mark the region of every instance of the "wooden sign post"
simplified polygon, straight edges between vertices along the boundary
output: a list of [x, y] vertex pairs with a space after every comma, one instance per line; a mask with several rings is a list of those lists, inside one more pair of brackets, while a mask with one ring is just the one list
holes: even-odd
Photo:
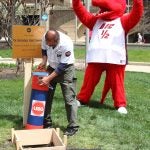
[[31, 80], [32, 64], [32, 60], [30, 59], [25, 59], [24, 64], [24, 94], [23, 109], [23, 126], [25, 126], [27, 121], [29, 108], [30, 103], [31, 91]]
[[31, 92], [31, 81], [32, 63], [33, 58], [41, 58], [41, 43], [42, 37], [45, 32], [45, 27], [43, 26], [28, 26], [14, 25], [12, 28], [12, 41], [13, 39], [12, 45], [13, 49], [12, 56], [14, 58], [23, 58], [25, 63], [24, 64], [25, 69], [24, 76], [24, 92], [23, 111], [23, 125], [25, 125], [27, 121], [27, 119], [29, 107]]

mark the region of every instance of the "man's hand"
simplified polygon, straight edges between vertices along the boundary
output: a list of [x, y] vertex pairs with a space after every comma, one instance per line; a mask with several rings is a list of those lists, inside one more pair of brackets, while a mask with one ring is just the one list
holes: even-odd
[[41, 85], [45, 85], [49, 86], [51, 79], [49, 76], [45, 76], [39, 79], [39, 84]]
[[42, 58], [42, 62], [38, 65], [37, 69], [43, 71], [41, 70], [46, 70], [47, 58], [47, 56], [43, 56]]
[[46, 64], [42, 62], [42, 63], [39, 64], [37, 68], [39, 71], [46, 70]]
[[59, 75], [54, 71], [48, 76], [45, 76], [39, 80], [39, 84], [41, 85], [45, 85], [50, 86], [50, 82], [57, 76]]

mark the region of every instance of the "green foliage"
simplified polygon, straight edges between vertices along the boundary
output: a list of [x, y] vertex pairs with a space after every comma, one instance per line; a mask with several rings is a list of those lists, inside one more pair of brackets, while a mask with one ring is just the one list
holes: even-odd
[[0, 68], [11, 68], [16, 67], [16, 64], [12, 64], [0, 63]]
[[[111, 97], [111, 93], [108, 94], [104, 105], [100, 105], [99, 102], [103, 85], [104, 79], [104, 74], [99, 84], [98, 84], [96, 88], [91, 99], [89, 107], [83, 107], [78, 109], [78, 122], [80, 126], [80, 130], [76, 135], [72, 137], [68, 137], [68, 148], [92, 149], [113, 150], [148, 150], [150, 146], [149, 121], [150, 120], [149, 113], [150, 87], [150, 74], [142, 73], [137, 73], [127, 72], [125, 81], [126, 93], [128, 101], [128, 107], [127, 105], [128, 115], [121, 115], [117, 112], [113, 106], [113, 102]], [[7, 139], [11, 137], [10, 130], [13, 126], [16, 129], [22, 129], [22, 118], [23, 96], [23, 79], [17, 79], [13, 80], [0, 80], [0, 102], [1, 106], [0, 117], [0, 149], [4, 149]], [[52, 111], [52, 117], [54, 124], [54, 128], [59, 127], [61, 130], [61, 137], [63, 132], [67, 125], [67, 121], [66, 116], [65, 107], [61, 91], [60, 86], [58, 86], [55, 94]], [[79, 91], [83, 80], [84, 72], [80, 71], [77, 71], [77, 91]], [[13, 149], [11, 144], [8, 144], [6, 150], [15, 150], [15, 148]]]

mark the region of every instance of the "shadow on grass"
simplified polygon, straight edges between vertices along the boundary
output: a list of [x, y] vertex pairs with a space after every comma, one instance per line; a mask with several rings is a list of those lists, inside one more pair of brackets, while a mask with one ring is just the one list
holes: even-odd
[[114, 110], [116, 109], [112, 106], [105, 104], [101, 104], [97, 101], [91, 100], [89, 106], [89, 107], [97, 109], [105, 109]]
[[21, 116], [13, 115], [2, 115], [0, 116], [1, 120], [0, 118], [1, 122], [1, 123], [0, 127], [2, 127], [6, 124], [4, 123], [3, 125], [4, 120], [6, 120], [13, 123], [13, 127], [12, 128], [18, 129], [22, 129], [23, 127], [23, 118]]
[[[19, 130], [24, 128], [23, 123], [23, 118], [21, 116], [11, 115], [1, 115], [0, 120], [1, 122], [0, 127], [4, 127], [5, 125], [5, 123], [1, 123], [5, 121], [3, 120], [8, 120], [6, 121], [11, 122], [9, 123], [14, 125], [10, 128], [15, 128], [15, 130]], [[53, 126], [51, 127], [55, 128], [59, 128], [63, 131], [65, 131], [65, 130], [67, 126], [66, 124], [66, 127], [59, 125], [61, 124], [53, 123]]]
[[53, 123], [53, 126], [52, 127], [56, 129], [56, 128], [60, 128], [60, 130], [64, 132], [66, 130], [67, 124], [66, 127], [61, 125], [57, 123]]

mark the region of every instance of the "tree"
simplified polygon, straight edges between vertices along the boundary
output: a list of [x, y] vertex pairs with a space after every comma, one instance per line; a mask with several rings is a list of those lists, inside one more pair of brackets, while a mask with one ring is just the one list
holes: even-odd
[[40, 20], [41, 22], [40, 16], [45, 13], [47, 8], [49, 8], [53, 9], [54, 5], [62, 4], [63, 0], [1, 0], [0, 3], [0, 38], [4, 37], [9, 46], [12, 47], [12, 25], [16, 25], [14, 24], [21, 25], [40, 25]]
[[139, 25], [139, 30], [143, 33], [150, 33], [150, 14], [149, 16], [150, 12], [150, 6], [149, 8], [145, 8], [144, 14], [142, 19]]
[[[5, 39], [5, 40], [10, 48], [12, 48], [12, 26], [15, 25], [40, 25], [41, 18], [41, 15], [45, 13], [47, 8], [53, 9], [54, 5], [62, 5], [63, 0], [0, 0], [0, 40], [3, 36]], [[16, 74], [17, 74], [20, 69], [20, 67], [23, 68], [23, 61], [19, 59], [16, 60], [17, 67]], [[50, 15], [49, 13], [48, 15]]]
[[150, 32], [150, 14], [149, 16], [150, 12], [150, 3], [149, 1], [145, 1], [144, 4], [145, 8], [144, 6], [144, 13], [140, 21], [135, 28], [134, 28], [130, 31], [128, 35], [129, 35], [131, 41], [129, 42], [137, 42], [137, 34], [139, 31], [142, 35], [147, 34], [149, 34]]

